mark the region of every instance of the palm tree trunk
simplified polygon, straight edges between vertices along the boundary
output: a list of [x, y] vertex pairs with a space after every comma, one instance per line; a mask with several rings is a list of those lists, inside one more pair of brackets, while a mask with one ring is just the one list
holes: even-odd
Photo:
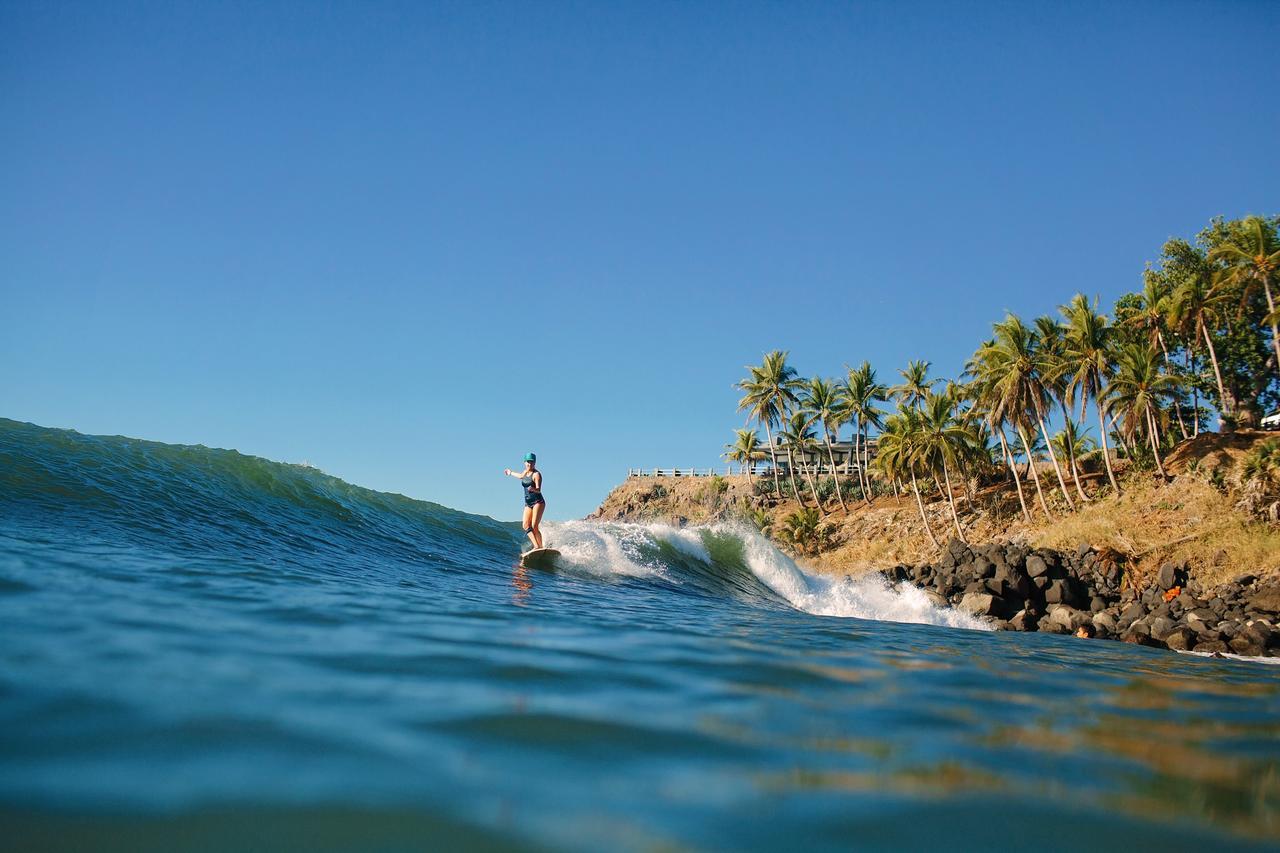
[[802, 460], [801, 465], [803, 474], [810, 487], [811, 492], [816, 504], [824, 517], [827, 513], [816, 490], [814, 479], [809, 467], [808, 463]]
[[842, 509], [847, 513], [848, 509], [843, 499], [839, 477], [836, 467], [830, 434], [824, 428], [824, 437], [826, 440], [827, 447], [832, 468], [832, 475], [836, 490], [838, 500]]
[[1039, 503], [1047, 518], [1053, 519], [1053, 515], [1048, 508], [1036, 466], [1031, 446], [1023, 429], [1020, 424], [1017, 429], [1023, 444], [1028, 461], [1028, 468], [1033, 480], [1036, 490]]
[[[1273, 322], [1270, 325], [1272, 333], [1272, 340], [1273, 348], [1276, 358], [1276, 364], [1277, 372], [1280, 373], [1280, 331], [1278, 331], [1277, 324]], [[1270, 315], [1275, 315], [1276, 309], [1268, 279], [1263, 276], [1262, 281]]]
[[997, 429], [993, 424], [993, 430], [998, 435], [1004, 456], [1009, 466], [1015, 485], [1022, 512], [1026, 521], [1031, 523], [1031, 517], [1026, 504], [1020, 477], [1016, 468], [1016, 461], [1009, 449], [1002, 428]]
[[802, 507], [807, 507], [796, 483], [795, 474], [795, 464], [790, 442], [788, 442], [787, 451], [787, 455], [789, 466], [788, 474], [794, 497], [795, 497]]
[[866, 445], [866, 440], [863, 434], [863, 422], [859, 415], [856, 428], [855, 459], [864, 501], [867, 505], [871, 505], [869, 478], [863, 458]]
[[772, 469], [772, 474], [775, 485], [775, 493], [780, 499], [782, 494], [777, 471], [777, 460], [774, 442], [772, 436], [769, 421], [764, 421], [770, 453]]
[[920, 515], [926, 532], [933, 545], [939, 549], [943, 548], [930, 527], [919, 491], [915, 474], [912, 472], [911, 477], [913, 493], [914, 493]]
[[1067, 427], [1071, 424], [1069, 412], [1064, 402], [1062, 407], [1064, 414], [1064, 439], [1068, 439], [1066, 443], [1069, 467], [1072, 474], [1073, 482], [1078, 496], [1083, 503], [1091, 502], [1083, 491], [1080, 482], [1080, 476], [1076, 460], [1074, 443], [1067, 434]]
[[1043, 417], [1037, 412], [1037, 418], [1041, 434], [1044, 439], [1047, 452], [1053, 465], [1063, 495], [1069, 508], [1074, 511], [1075, 507], [1067, 489], [1064, 476], [1051, 443]]
[[1120, 489], [1116, 480], [1111, 463], [1107, 435], [1107, 431], [1101, 401], [1095, 396], [1100, 429], [1100, 437], [1104, 458], [1105, 465], [1111, 487], [1120, 495]]
[[[1193, 381], [1192, 385], [1193, 401], [1193, 433], [1192, 437], [1198, 437], [1199, 429], [1199, 406], [1198, 387]], [[1185, 351], [1186, 368], [1191, 376], [1195, 378], [1194, 347], [1188, 346]]]
[[949, 468], [944, 460], [943, 465], [947, 496], [950, 507], [954, 527], [958, 538], [963, 542], [965, 541], [963, 533], [959, 523], [957, 511], [953, 493], [951, 479], [949, 475]]
[[1224, 385], [1216, 356], [1216, 352], [1206, 325], [1202, 322], [1200, 326], [1205, 339], [1215, 373], [1215, 377], [1220, 395], [1220, 409], [1223, 414], [1228, 414], [1226, 407], [1227, 403]]
[[1162, 478], [1167, 480], [1168, 476], [1162, 464], [1158, 446], [1158, 437], [1155, 419], [1149, 407], [1145, 410], [1148, 426], [1148, 431], [1149, 439], [1155, 462], [1158, 470]]
[[[1171, 358], [1162, 332], [1157, 331], [1157, 338], [1163, 354], [1166, 366], [1171, 374], [1173, 373]], [[1183, 440], [1187, 439], [1188, 435], [1179, 401], [1175, 395], [1174, 400], [1175, 411], [1180, 430]]]

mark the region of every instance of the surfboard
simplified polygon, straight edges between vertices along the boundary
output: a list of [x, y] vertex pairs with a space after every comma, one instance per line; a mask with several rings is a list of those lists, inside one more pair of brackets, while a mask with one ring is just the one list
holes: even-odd
[[560, 551], [545, 547], [520, 554], [520, 564], [529, 568], [548, 569], [553, 568], [555, 559], [560, 556]]

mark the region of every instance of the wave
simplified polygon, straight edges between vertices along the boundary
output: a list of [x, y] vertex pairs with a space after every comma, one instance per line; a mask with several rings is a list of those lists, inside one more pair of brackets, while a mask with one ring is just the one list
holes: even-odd
[[678, 528], [663, 524], [606, 523], [581, 521], [548, 524], [547, 537], [562, 553], [563, 570], [601, 576], [658, 579], [676, 585], [743, 598], [760, 596], [815, 615], [927, 624], [970, 629], [989, 629], [989, 625], [963, 612], [936, 606], [923, 591], [909, 584], [891, 584], [876, 572], [856, 578], [835, 578], [806, 572], [762, 535], [744, 525], [724, 524]]
[[[250, 560], [260, 565], [292, 564], [314, 572], [354, 575], [378, 573], [392, 563], [403, 570], [509, 570], [522, 543], [518, 526], [436, 504], [354, 486], [310, 466], [275, 462], [226, 450], [83, 434], [0, 419], [0, 502], [6, 519], [46, 529], [53, 525], [161, 553]], [[577, 521], [547, 524], [548, 539], [563, 552], [563, 571], [592, 577], [662, 585], [673, 592], [726, 597], [765, 607], [786, 606], [817, 615], [980, 628], [985, 624], [960, 612], [938, 607], [911, 585], [890, 585], [878, 573], [853, 580], [810, 575], [753, 529], [729, 524], [682, 528], [668, 526]]]

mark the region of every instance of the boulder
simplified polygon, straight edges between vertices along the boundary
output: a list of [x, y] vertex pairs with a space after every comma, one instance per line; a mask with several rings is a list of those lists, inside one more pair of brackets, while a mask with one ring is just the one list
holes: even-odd
[[1185, 584], [1187, 576], [1186, 570], [1183, 564], [1171, 562], [1166, 562], [1160, 568], [1157, 580], [1159, 590], [1167, 591], [1176, 587], [1180, 587]]
[[1117, 634], [1118, 624], [1115, 615], [1105, 610], [1092, 614], [1092, 623], [1100, 636], [1111, 636]]
[[1127, 627], [1137, 620], [1141, 619], [1146, 615], [1147, 611], [1144, 605], [1139, 602], [1134, 602], [1124, 609], [1118, 617], [1118, 623], [1122, 626]]
[[1259, 656], [1263, 654], [1266, 648], [1266, 644], [1257, 634], [1245, 629], [1229, 641], [1228, 645], [1232, 651], [1240, 655], [1253, 656]]
[[1084, 598], [1079, 589], [1080, 583], [1071, 579], [1061, 579], [1053, 581], [1045, 591], [1045, 600], [1047, 604], [1063, 604], [1073, 607], [1079, 607], [1085, 604]]
[[1164, 641], [1169, 649], [1177, 651], [1186, 651], [1194, 648], [1199, 638], [1197, 634], [1189, 628], [1185, 627], [1177, 627], [1166, 636], [1164, 637]]
[[1166, 617], [1159, 616], [1155, 616], [1151, 618], [1149, 625], [1150, 634], [1153, 638], [1162, 641], [1179, 626], [1175, 621]]
[[1009, 621], [1009, 625], [1012, 630], [1023, 631], [1036, 631], [1039, 621], [1039, 617], [1025, 609], [1021, 609]]
[[1202, 640], [1198, 641], [1195, 647], [1195, 651], [1206, 653], [1224, 653], [1229, 651], [1227, 644], [1221, 641], [1207, 640]]
[[1049, 566], [1041, 556], [1037, 555], [1032, 555], [1026, 558], [1025, 566], [1026, 574], [1033, 579], [1037, 579], [1046, 576], [1049, 571]]
[[1123, 642], [1141, 645], [1152, 646], [1159, 646], [1160, 644], [1151, 638], [1149, 629], [1143, 621], [1137, 621], [1129, 629], [1122, 634], [1121, 639]]
[[994, 616], [1000, 613], [1002, 603], [994, 596], [988, 593], [970, 592], [963, 596], [959, 604], [958, 609], [976, 616]]
[[979, 557], [974, 561], [972, 570], [975, 577], [984, 579], [993, 578], [996, 572], [996, 566], [994, 562], [988, 559]]
[[1043, 631], [1046, 623], [1061, 625], [1064, 633], [1074, 633], [1081, 627], [1085, 625], [1092, 625], [1092, 615], [1078, 609], [1060, 604], [1049, 605], [1045, 619], [1041, 621], [1040, 627]]
[[1273, 584], [1266, 587], [1261, 588], [1255, 593], [1247, 598], [1250, 607], [1254, 610], [1271, 614], [1280, 615], [1280, 585]]

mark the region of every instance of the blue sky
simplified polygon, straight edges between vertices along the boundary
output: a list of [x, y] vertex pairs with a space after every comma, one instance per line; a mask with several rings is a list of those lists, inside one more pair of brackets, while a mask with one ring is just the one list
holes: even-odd
[[1035, 316], [1081, 290], [1109, 301], [1135, 285], [1167, 236], [1193, 234], [1213, 215], [1276, 212], [1280, 3], [438, 3], [0, 3], [0, 415], [50, 426], [225, 447], [285, 461], [307, 460], [347, 480], [509, 520], [519, 515], [519, 487], [499, 473], [533, 448], [545, 472], [550, 518], [584, 516], [631, 466], [712, 465], [741, 421], [732, 384], [768, 349], [787, 348], [800, 371], [834, 376], [866, 357], [888, 378], [910, 358], [926, 358], [952, 376], [1005, 308]]

